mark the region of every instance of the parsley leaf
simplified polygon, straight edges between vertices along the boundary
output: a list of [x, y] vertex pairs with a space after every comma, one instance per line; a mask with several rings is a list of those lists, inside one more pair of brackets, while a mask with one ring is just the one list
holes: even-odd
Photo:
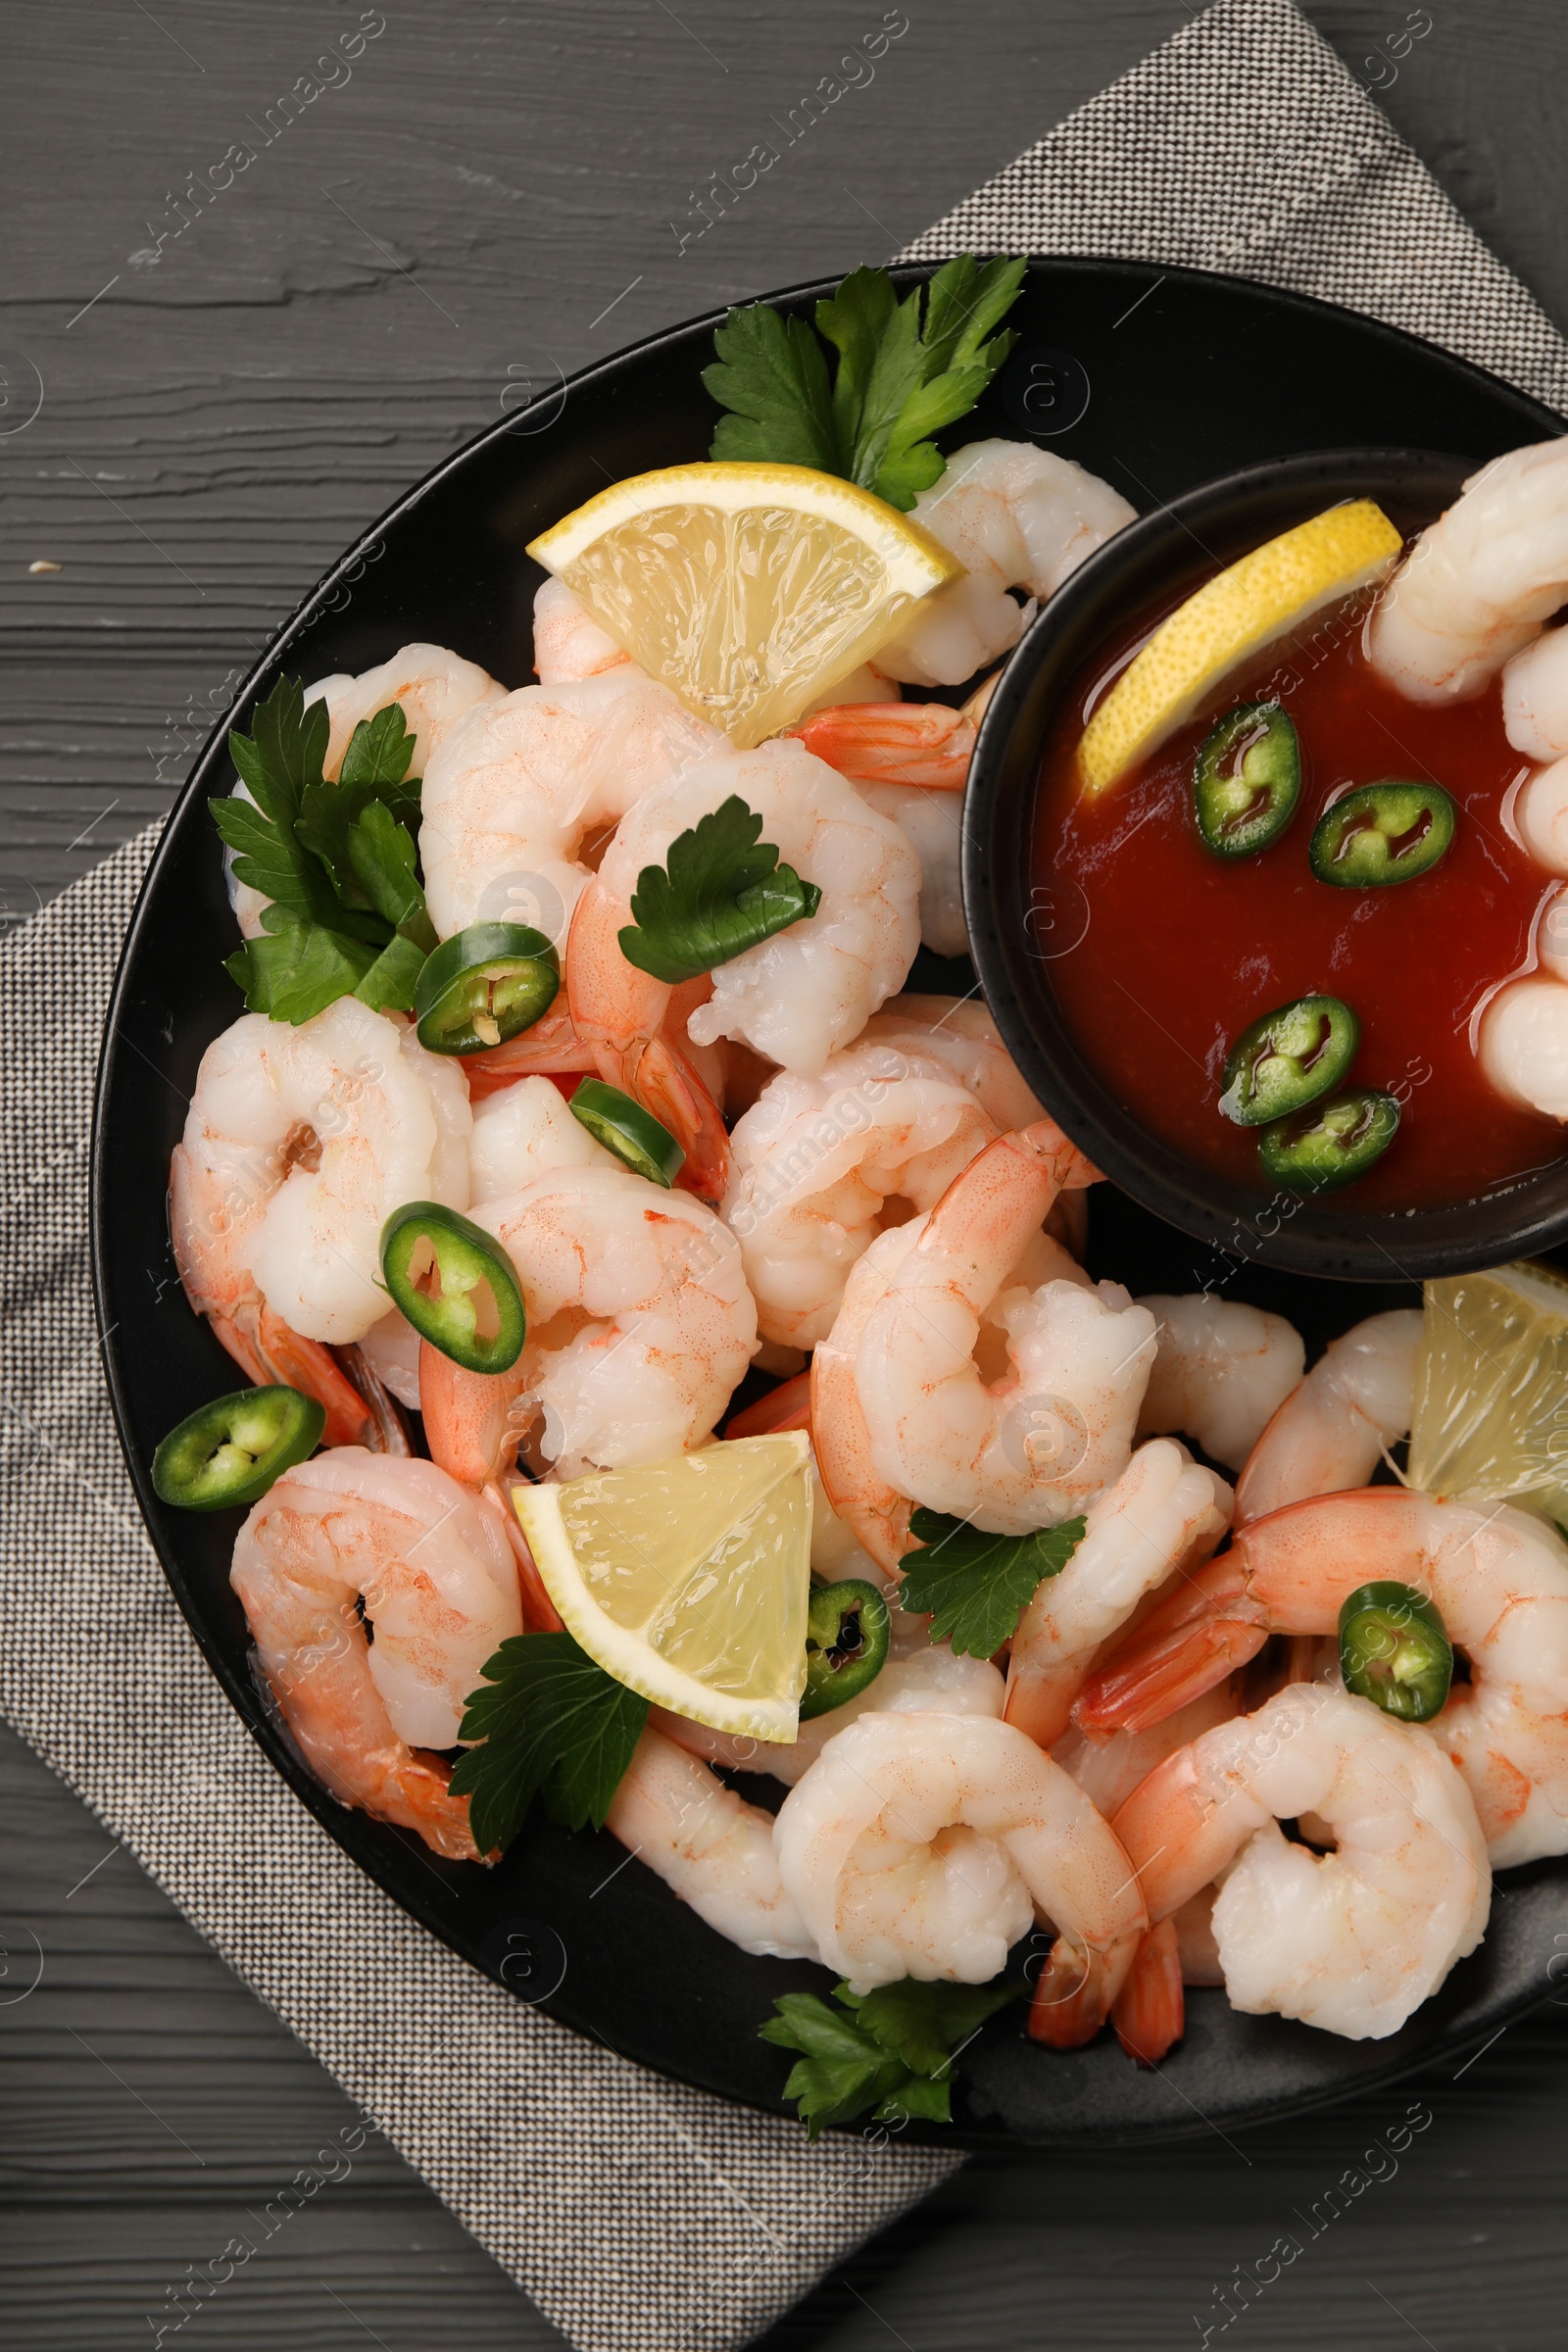
[[812, 2140], [829, 2125], [847, 2122], [871, 2107], [878, 2121], [900, 2122], [911, 2116], [930, 2121], [950, 2122], [953, 2061], [988, 2017], [1019, 1997], [1020, 1987], [1010, 1984], [984, 1986], [904, 1981], [859, 1995], [840, 1982], [833, 1996], [848, 2016], [815, 1993], [787, 1993], [774, 2001], [776, 2015], [760, 2028], [760, 2038], [802, 2054], [785, 2083], [784, 2096], [795, 2103]]
[[713, 339], [718, 362], [703, 370], [703, 383], [719, 406], [733, 413], [719, 419], [710, 453], [714, 459], [760, 460], [806, 465], [830, 472], [842, 471], [825, 355], [809, 324], [759, 305], [730, 310]]
[[[1028, 265], [1022, 258], [978, 263], [958, 255], [900, 303], [887, 272], [860, 267], [815, 307], [815, 335], [803, 319], [784, 319], [763, 306], [730, 310], [714, 340], [720, 363], [704, 370], [704, 384], [727, 414], [715, 429], [710, 457], [804, 464], [841, 474], [906, 512], [939, 478], [946, 461], [929, 436], [969, 414], [1018, 339], [1011, 330], [995, 332], [1019, 293]], [[831, 390], [821, 337], [838, 355]]]
[[481, 1854], [506, 1845], [515, 1838], [534, 1799], [540, 1797], [551, 1817], [568, 1828], [601, 1827], [647, 1720], [649, 1702], [609, 1676], [565, 1632], [525, 1634], [505, 1641], [483, 1666], [486, 1684], [468, 1695], [459, 1737], [482, 1743], [468, 1748], [453, 1769], [451, 1789], [470, 1796], [470, 1827]]
[[636, 922], [618, 932], [620, 949], [627, 960], [664, 983], [678, 984], [723, 963], [817, 910], [821, 890], [779, 861], [777, 848], [759, 840], [763, 819], [735, 795], [671, 843], [664, 867], [644, 867], [629, 905]]
[[950, 1640], [954, 1650], [990, 1658], [1014, 1634], [1019, 1616], [1041, 1582], [1061, 1572], [1087, 1528], [1082, 1516], [1018, 1539], [993, 1534], [920, 1505], [910, 1514], [910, 1531], [927, 1548], [905, 1554], [901, 1603], [906, 1611], [932, 1614], [931, 1639], [938, 1642]]
[[336, 785], [321, 775], [330, 727], [324, 703], [305, 703], [299, 681], [284, 678], [257, 710], [252, 738], [233, 730], [229, 748], [251, 800], [229, 797], [210, 802], [220, 835], [233, 850], [235, 876], [267, 897], [262, 933], [225, 960], [250, 1008], [298, 1025], [349, 993], [375, 1009], [412, 1009], [422, 961], [437, 943], [416, 873], [416, 849], [408, 824], [418, 816], [417, 784], [406, 780], [415, 742], [396, 704], [356, 726]]

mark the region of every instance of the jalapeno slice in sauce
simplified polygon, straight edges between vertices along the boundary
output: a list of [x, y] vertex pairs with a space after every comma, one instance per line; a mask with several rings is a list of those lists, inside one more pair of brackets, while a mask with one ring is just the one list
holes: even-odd
[[1341, 1608], [1338, 1627], [1342, 1675], [1347, 1690], [1369, 1699], [1399, 1720], [1424, 1724], [1438, 1714], [1448, 1698], [1454, 1655], [1440, 1613], [1430, 1599], [1414, 1588], [1396, 1581], [1373, 1581], [1350, 1594]]
[[162, 1500], [178, 1508], [201, 1511], [247, 1506], [261, 1498], [284, 1472], [308, 1458], [321, 1440], [326, 1414], [321, 1403], [282, 1385], [247, 1389], [223, 1396], [200, 1408], [170, 1432], [156, 1449], [152, 1467], [153, 1487]]
[[1332, 804], [1314, 826], [1308, 852], [1311, 868], [1318, 881], [1343, 888], [1376, 888], [1401, 883], [1433, 870], [1453, 841], [1457, 812], [1454, 801], [1440, 785], [1407, 781], [1383, 781], [1353, 790]]
[[685, 1152], [671, 1133], [628, 1095], [603, 1082], [586, 1078], [575, 1088], [567, 1106], [592, 1137], [625, 1163], [634, 1172], [668, 1190], [685, 1162]]
[[394, 1212], [381, 1231], [382, 1275], [392, 1298], [423, 1340], [466, 1369], [484, 1375], [506, 1371], [521, 1353], [526, 1328], [524, 1301], [514, 1269], [502, 1245], [475, 1223], [438, 1202], [415, 1201]]
[[862, 1692], [883, 1669], [889, 1650], [890, 1613], [885, 1598], [873, 1584], [858, 1579], [813, 1588], [808, 1604], [807, 1642], [807, 1682], [800, 1707], [801, 1720], [808, 1720], [838, 1708]]
[[1295, 1001], [1261, 1016], [1244, 1031], [1226, 1056], [1219, 1106], [1224, 1115], [1241, 1126], [1264, 1125], [1300, 1109], [1332, 1091], [1347, 1073], [1360, 1043], [1360, 1025], [1349, 1005], [1329, 995], [1311, 995]]
[[1242, 858], [1266, 849], [1285, 832], [1295, 812], [1300, 791], [1300, 756], [1296, 726], [1288, 713], [1275, 702], [1242, 704], [1219, 719], [1196, 755], [1193, 782], [1195, 811], [1200, 836], [1211, 853], [1226, 858]]
[[428, 1051], [459, 1055], [477, 1053], [505, 1042], [533, 1026], [551, 1006], [560, 988], [559, 956], [544, 933], [525, 925], [488, 922], [472, 925], [440, 944], [427, 957], [416, 986], [415, 1006], [417, 1039]]
[[1259, 1137], [1259, 1154], [1265, 1174], [1278, 1185], [1305, 1192], [1320, 1192], [1348, 1185], [1365, 1173], [1392, 1144], [1399, 1124], [1400, 1108], [1395, 1097], [1377, 1090], [1349, 1090], [1264, 1128]]

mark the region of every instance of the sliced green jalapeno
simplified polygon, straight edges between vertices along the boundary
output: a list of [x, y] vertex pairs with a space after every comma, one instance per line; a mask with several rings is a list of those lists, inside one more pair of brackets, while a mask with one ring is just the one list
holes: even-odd
[[152, 1483], [161, 1500], [180, 1508], [202, 1511], [248, 1505], [259, 1499], [284, 1472], [308, 1458], [320, 1441], [326, 1414], [323, 1405], [287, 1386], [243, 1389], [201, 1407], [167, 1435], [154, 1453]]
[[1296, 724], [1278, 703], [1246, 703], [1222, 716], [1196, 755], [1193, 783], [1196, 817], [1202, 840], [1211, 852], [1225, 858], [1242, 858], [1267, 848], [1285, 831], [1295, 812], [1300, 790], [1300, 756]]
[[1414, 1588], [1396, 1581], [1373, 1581], [1348, 1596], [1339, 1615], [1339, 1636], [1342, 1678], [1348, 1690], [1375, 1701], [1383, 1710], [1405, 1722], [1425, 1723], [1438, 1714], [1448, 1698], [1454, 1657], [1441, 1615], [1431, 1600]]
[[1263, 1125], [1306, 1106], [1334, 1089], [1348, 1071], [1359, 1045], [1361, 1027], [1351, 1007], [1330, 995], [1310, 995], [1270, 1011], [1251, 1023], [1231, 1048], [1225, 1063], [1219, 1106], [1224, 1115], [1240, 1125]]
[[667, 1189], [671, 1187], [685, 1160], [685, 1152], [672, 1134], [629, 1096], [600, 1080], [586, 1079], [576, 1086], [567, 1107], [594, 1139], [623, 1161], [631, 1170]]
[[560, 988], [559, 956], [545, 934], [527, 925], [488, 922], [473, 925], [440, 944], [427, 957], [415, 988], [417, 1040], [431, 1052], [466, 1055], [500, 1044], [533, 1026], [551, 1006]]
[[813, 1588], [808, 1604], [807, 1642], [807, 1682], [800, 1707], [801, 1720], [808, 1720], [838, 1708], [866, 1689], [881, 1671], [889, 1650], [890, 1613], [885, 1598], [874, 1585], [858, 1579]]
[[415, 1201], [395, 1211], [381, 1230], [382, 1274], [393, 1300], [423, 1340], [466, 1369], [487, 1375], [505, 1371], [515, 1361], [523, 1346], [526, 1327], [524, 1301], [514, 1269], [502, 1245], [474, 1222], [438, 1202]]
[[1318, 881], [1345, 888], [1376, 888], [1400, 883], [1430, 871], [1444, 858], [1453, 839], [1457, 812], [1453, 799], [1439, 785], [1406, 781], [1383, 781], [1358, 788], [1333, 803], [1314, 826], [1308, 853], [1312, 870]]
[[1336, 1189], [1359, 1179], [1382, 1155], [1393, 1141], [1399, 1123], [1400, 1107], [1395, 1097], [1377, 1090], [1350, 1090], [1264, 1128], [1259, 1137], [1259, 1154], [1266, 1175], [1279, 1185], [1309, 1192]]

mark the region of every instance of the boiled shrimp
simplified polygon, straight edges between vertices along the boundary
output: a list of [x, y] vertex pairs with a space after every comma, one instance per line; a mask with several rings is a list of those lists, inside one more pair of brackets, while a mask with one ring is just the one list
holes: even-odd
[[[1396, 2032], [1481, 1939], [1490, 1911], [1491, 1874], [1475, 1806], [1441, 1746], [1419, 1727], [1395, 1722], [1368, 1700], [1310, 1685], [1292, 1685], [1256, 1713], [1211, 1729], [1157, 1767], [1116, 1813], [1112, 1827], [1126, 1848], [1154, 1921], [1165, 1919], [1224, 1873], [1211, 1923], [1229, 2000], [1244, 2013], [1280, 2013], [1351, 2039], [1382, 2038]], [[1278, 1824], [1315, 1814], [1337, 1839], [1335, 1850], [1321, 1854], [1287, 1840]]]
[[1270, 1418], [1301, 1379], [1305, 1351], [1298, 1334], [1285, 1318], [1245, 1303], [1202, 1295], [1146, 1297], [1141, 1302], [1155, 1315], [1157, 1349], [1140, 1413], [1139, 1435], [1185, 1432], [1213, 1459], [1240, 1470]]
[[626, 651], [601, 627], [564, 583], [552, 575], [546, 578], [535, 595], [533, 630], [535, 675], [546, 686], [602, 674], [631, 662]]
[[1568, 1852], [1568, 1546], [1543, 1520], [1500, 1505], [1485, 1510], [1390, 1487], [1336, 1494], [1291, 1505], [1239, 1529], [1231, 1547], [1157, 1608], [1089, 1681], [1076, 1715], [1085, 1728], [1141, 1727], [1174, 1710], [1255, 1653], [1271, 1632], [1323, 1636], [1336, 1632], [1342, 1602], [1370, 1579], [1388, 1579], [1410, 1586], [1435, 1602], [1450, 1641], [1468, 1658], [1471, 1681], [1456, 1685], [1428, 1729], [1457, 1764], [1468, 1785], [1496, 1867]]
[[[836, 1509], [878, 1562], [894, 1568], [907, 1546], [909, 1510], [916, 1502], [1000, 1533], [1020, 1534], [1066, 1519], [1118, 1476], [1130, 1457], [1133, 1429], [1153, 1350], [1153, 1317], [1116, 1285], [1049, 1278], [1034, 1287], [1013, 1278], [1041, 1241], [1041, 1223], [1061, 1189], [1091, 1182], [1094, 1172], [1052, 1121], [1043, 1121], [991, 1143], [953, 1183], [932, 1212], [880, 1235], [853, 1270], [834, 1328], [812, 1358], [812, 1423], [823, 1479]], [[988, 1384], [976, 1348], [1003, 1376]]]
[[1477, 1029], [1477, 1053], [1480, 1066], [1492, 1085], [1508, 1101], [1559, 1121], [1568, 1121], [1568, 987], [1555, 975], [1544, 972], [1510, 982], [1487, 1003]]
[[862, 1045], [833, 1057], [817, 1077], [776, 1073], [731, 1133], [733, 1173], [721, 1213], [737, 1237], [765, 1339], [808, 1348], [830, 1332], [852, 1265], [881, 1230], [889, 1201], [895, 1199], [905, 1212], [932, 1209], [953, 1179], [998, 1132], [973, 1096], [935, 1059], [889, 1045]]
[[483, 1664], [502, 1642], [523, 1631], [517, 1569], [505, 1515], [491, 1500], [467, 1494], [432, 1463], [374, 1455], [357, 1447], [340, 1447], [286, 1473], [251, 1511], [236, 1541], [231, 1579], [255, 1640], [259, 1667], [305, 1760], [340, 1801], [418, 1833], [435, 1851], [454, 1859], [479, 1859], [468, 1826], [468, 1802], [449, 1793], [450, 1767], [435, 1751], [455, 1745], [467, 1695], [483, 1681]]
[[631, 921], [630, 899], [643, 866], [663, 862], [672, 840], [735, 795], [761, 819], [763, 838], [777, 846], [780, 860], [822, 891], [817, 912], [714, 969], [712, 997], [688, 1020], [689, 1035], [700, 1044], [734, 1037], [785, 1068], [812, 1075], [861, 1032], [869, 1016], [897, 990], [915, 953], [918, 862], [897, 826], [873, 812], [842, 778], [793, 741], [776, 739], [748, 752], [719, 751], [659, 794], [641, 800], [620, 826], [583, 902], [567, 956], [572, 1015], [582, 1035], [603, 1039], [613, 1054], [652, 1034], [667, 1001], [665, 988], [620, 956], [616, 934]]
[[431, 1454], [466, 1484], [481, 1487], [509, 1464], [536, 1420], [540, 1454], [558, 1478], [570, 1479], [593, 1468], [623, 1469], [676, 1454], [707, 1442], [748, 1366], [757, 1342], [756, 1312], [734, 1237], [713, 1213], [685, 1194], [661, 1191], [623, 1168], [595, 1165], [555, 1169], [509, 1199], [478, 1203], [471, 1215], [505, 1247], [520, 1278], [528, 1323], [524, 1349], [511, 1372], [489, 1377], [466, 1371], [430, 1347], [421, 1350], [420, 1396]]
[[1469, 477], [1458, 500], [1419, 537], [1383, 591], [1370, 621], [1366, 644], [1372, 665], [1408, 699], [1435, 704], [1473, 696], [1541, 633], [1544, 624], [1568, 599], [1568, 437], [1510, 451]]
[[379, 1279], [379, 1238], [386, 1216], [410, 1200], [433, 1199], [461, 1208], [467, 1200], [469, 1110], [462, 1075], [418, 1046], [412, 1029], [345, 996], [299, 1027], [245, 1013], [206, 1049], [184, 1130], [171, 1165], [171, 1234], [185, 1296], [252, 1379], [301, 1387], [328, 1406], [328, 1443], [354, 1443], [366, 1434], [368, 1410], [326, 1350], [362, 1341], [388, 1310]]
[[623, 1168], [623, 1164], [593, 1137], [569, 1109], [566, 1099], [548, 1076], [525, 1076], [495, 1092], [486, 1094], [473, 1107], [470, 1149], [470, 1191], [475, 1203], [503, 1199], [523, 1190], [539, 1177], [557, 1169], [576, 1167]]
[[[1012, 649], [1033, 617], [1036, 600], [1049, 597], [1093, 551], [1135, 518], [1135, 510], [1115, 490], [1075, 464], [1028, 443], [995, 439], [968, 444], [952, 455], [939, 481], [917, 497], [912, 517], [962, 561], [966, 574], [931, 599], [898, 640], [877, 650], [876, 665], [884, 674], [927, 686], [959, 684]], [[1015, 602], [1011, 589], [1027, 590], [1029, 604]]]
[[[993, 1017], [978, 994], [966, 999], [905, 993], [890, 1000], [868, 1020], [858, 1044], [888, 1044], [939, 1059], [975, 1098], [1002, 1132], [1023, 1130], [1046, 1115], [1002, 1041]], [[1058, 1198], [1081, 1202], [1081, 1195], [1063, 1195]]]
[[986, 1715], [866, 1713], [826, 1743], [817, 1761], [785, 1798], [774, 1831], [780, 1876], [823, 1960], [861, 1991], [907, 1977], [986, 1984], [1002, 1971], [1008, 1951], [1041, 1916], [1050, 1917], [1083, 1976], [1073, 2021], [1077, 2039], [1099, 2027], [1147, 1923], [1138, 1882], [1118, 1841], [1076, 1784], [1023, 1735]]
[[1136, 1451], [1115, 1484], [1089, 1506], [1084, 1533], [1063, 1569], [1042, 1583], [1023, 1611], [1010, 1648], [1005, 1718], [1049, 1749], [1066, 1734], [1072, 1707], [1101, 1646], [1124, 1625], [1146, 1595], [1209, 1556], [1230, 1526], [1234, 1498], [1224, 1481], [1187, 1457], [1182, 1446], [1158, 1438]]
[[1380, 1459], [1409, 1430], [1423, 1319], [1419, 1309], [1397, 1309], [1369, 1317], [1331, 1343], [1309, 1374], [1278, 1407], [1247, 1458], [1237, 1489], [1238, 1519], [1258, 1518], [1291, 1502], [1365, 1485]]
[[420, 844], [429, 915], [443, 938], [482, 918], [530, 923], [564, 951], [573, 908], [591, 875], [582, 854], [592, 837], [619, 820], [638, 800], [658, 790], [723, 741], [662, 686], [629, 662], [599, 674], [526, 687], [474, 710], [444, 735], [423, 775]]
[[1051, 1747], [1052, 1758], [1068, 1772], [1107, 1821], [1159, 1763], [1208, 1730], [1242, 1712], [1238, 1678], [1219, 1684], [1159, 1724], [1138, 1732], [1123, 1731], [1093, 1737], [1072, 1725]]
[[818, 1958], [815, 1943], [794, 1899], [782, 1884], [771, 1816], [726, 1788], [704, 1761], [651, 1727], [645, 1730], [606, 1817], [610, 1831], [715, 1931], [747, 1952], [786, 1958]]
[[652, 1717], [659, 1729], [689, 1751], [727, 1768], [766, 1775], [787, 1786], [794, 1787], [821, 1754], [828, 1741], [866, 1713], [978, 1715], [1001, 1720], [1004, 1698], [1004, 1677], [992, 1663], [926, 1642], [919, 1647], [890, 1659], [866, 1689], [829, 1713], [803, 1721], [794, 1743], [771, 1742], [712, 1730], [657, 1708]]

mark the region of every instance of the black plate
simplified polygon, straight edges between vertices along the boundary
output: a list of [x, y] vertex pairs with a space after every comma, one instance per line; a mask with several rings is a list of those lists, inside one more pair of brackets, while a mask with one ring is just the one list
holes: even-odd
[[[160, 1505], [147, 1478], [154, 1445], [175, 1420], [235, 1384], [231, 1362], [186, 1306], [174, 1277], [164, 1211], [167, 1170], [203, 1049], [240, 1010], [220, 960], [235, 944], [206, 798], [231, 784], [222, 738], [280, 675], [365, 669], [415, 638], [450, 644], [513, 686], [531, 677], [530, 603], [540, 575], [522, 552], [532, 535], [616, 477], [706, 454], [714, 415], [699, 381], [716, 320], [709, 318], [620, 355], [479, 438], [409, 494], [327, 576], [281, 631], [203, 755], [165, 835], [132, 922], [111, 1011], [94, 1130], [93, 1256], [109, 1384], [132, 1480], [171, 1584], [217, 1676], [275, 1767], [348, 1853], [408, 1911], [471, 1962], [558, 2018], [653, 2069], [775, 2111], [787, 2058], [756, 2037], [778, 1992], [826, 1984], [818, 1969], [742, 1956], [607, 1837], [571, 1836], [535, 1821], [496, 1870], [437, 1862], [416, 1839], [340, 1807], [307, 1776], [256, 1692], [243, 1618], [226, 1580], [236, 1515], [183, 1516]], [[1531, 401], [1431, 348], [1348, 314], [1240, 281], [1173, 270], [1111, 263], [1037, 263], [1016, 313], [1021, 343], [973, 423], [974, 433], [1037, 434], [1151, 507], [1238, 466], [1310, 448], [1417, 444], [1485, 458], [1561, 427]], [[1087, 2052], [1057, 2057], [1023, 2040], [1016, 2017], [994, 2022], [965, 2055], [956, 2103], [960, 2136], [979, 2142], [1112, 2143], [1238, 2125], [1340, 2096], [1483, 2036], [1546, 1993], [1554, 1933], [1568, 1933], [1568, 1870], [1550, 1865], [1509, 1875], [1484, 1946], [1396, 2038], [1357, 2046], [1281, 2020], [1240, 2017], [1217, 1992], [1192, 1996], [1187, 2038], [1156, 2075], [1136, 2070], [1107, 2036]], [[1095, 1257], [1135, 1289], [1191, 1290], [1209, 1270], [1203, 1251], [1107, 1190], [1096, 1207]], [[1230, 1294], [1288, 1311], [1314, 1347], [1395, 1294], [1250, 1270], [1235, 1276]], [[802, 311], [826, 287], [776, 298]], [[951, 966], [914, 976], [952, 986]]]

